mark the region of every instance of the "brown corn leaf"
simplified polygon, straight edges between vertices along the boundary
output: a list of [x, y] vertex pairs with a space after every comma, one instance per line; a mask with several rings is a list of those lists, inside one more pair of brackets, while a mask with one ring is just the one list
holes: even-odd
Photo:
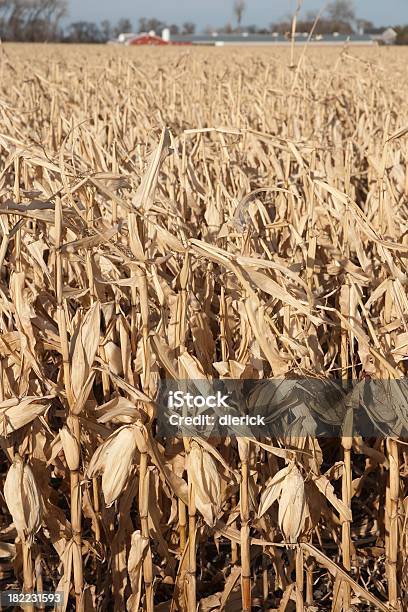
[[160, 141], [156, 150], [151, 156], [148, 168], [134, 197], [133, 202], [133, 206], [138, 209], [143, 208], [146, 213], [150, 209], [154, 202], [154, 196], [160, 168], [163, 162], [169, 153], [170, 141], [170, 137], [168, 129], [164, 128], [162, 132]]

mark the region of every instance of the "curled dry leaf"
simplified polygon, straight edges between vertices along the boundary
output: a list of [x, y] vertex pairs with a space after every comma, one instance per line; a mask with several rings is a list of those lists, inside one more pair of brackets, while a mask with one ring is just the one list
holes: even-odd
[[43, 398], [35, 397], [27, 397], [21, 400], [14, 398], [0, 403], [0, 436], [7, 436], [23, 427], [31, 422], [40, 415], [44, 414], [49, 404], [41, 402], [48, 399], [48, 396]]
[[0, 542], [0, 559], [12, 558], [15, 556], [16, 552], [16, 546], [13, 544], [6, 543], [4, 542]]
[[264, 490], [261, 495], [258, 512], [258, 518], [261, 518], [269, 509], [276, 500], [280, 497], [285, 480], [286, 476], [288, 475], [292, 468], [292, 466], [287, 466], [279, 471], [278, 471]]
[[164, 128], [161, 137], [160, 142], [156, 150], [151, 155], [148, 168], [134, 197], [133, 202], [133, 206], [136, 208], [142, 208], [147, 212], [151, 207], [153, 205], [156, 186], [161, 165], [166, 157], [169, 153], [170, 141], [170, 136], [168, 128]]

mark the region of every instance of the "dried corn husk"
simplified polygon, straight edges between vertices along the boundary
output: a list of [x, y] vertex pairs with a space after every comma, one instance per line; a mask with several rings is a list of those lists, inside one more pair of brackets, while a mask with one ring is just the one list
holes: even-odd
[[106, 506], [109, 507], [120, 495], [127, 483], [137, 448], [134, 426], [124, 426], [115, 431], [97, 450], [94, 454], [90, 462], [87, 472], [90, 478], [102, 473], [102, 489], [104, 494]]
[[127, 566], [132, 590], [132, 594], [127, 602], [127, 612], [139, 612], [139, 606], [141, 595], [141, 574], [143, 559], [149, 547], [149, 543], [148, 539], [142, 536], [140, 531], [136, 531], [132, 534], [131, 543], [131, 547]]
[[107, 342], [104, 347], [107, 362], [111, 371], [115, 374], [118, 375], [122, 374], [123, 372], [122, 356], [120, 347], [113, 342]]
[[203, 516], [206, 523], [211, 526], [215, 525], [221, 506], [221, 480], [216, 463], [209, 453], [201, 448], [199, 444], [193, 441], [188, 457], [188, 471], [189, 477], [194, 486], [195, 502], [197, 508]]
[[80, 462], [80, 448], [78, 443], [71, 431], [65, 425], [59, 432], [60, 437], [64, 453], [68, 466], [70, 470], [77, 470]]
[[71, 384], [73, 393], [76, 400], [81, 400], [74, 413], [78, 414], [81, 410], [83, 404], [87, 397], [83, 397], [83, 390], [86, 385], [95, 357], [99, 342], [100, 326], [100, 305], [97, 301], [87, 312], [75, 331], [70, 346], [70, 350], [72, 362], [71, 369]]
[[287, 542], [294, 545], [302, 531], [304, 523], [306, 502], [304, 480], [298, 468], [294, 464], [286, 476], [282, 486], [282, 491], [279, 503], [278, 522]]
[[39, 530], [41, 526], [43, 511], [43, 502], [32, 471], [29, 465], [24, 463], [23, 459], [17, 454], [14, 459], [13, 463], [10, 467], [4, 485], [4, 496], [8, 507], [13, 519], [19, 537], [30, 546], [33, 544], [35, 535]]

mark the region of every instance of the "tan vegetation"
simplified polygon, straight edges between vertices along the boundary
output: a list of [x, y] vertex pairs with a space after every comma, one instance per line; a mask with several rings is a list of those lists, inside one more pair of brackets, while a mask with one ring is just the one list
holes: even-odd
[[[81, 610], [280, 610], [407, 610], [407, 448], [403, 441], [404, 411], [399, 413], [401, 438], [379, 439], [357, 437], [332, 440], [296, 436], [296, 428], [276, 439], [160, 440], [155, 435], [157, 389], [160, 378], [289, 378], [293, 376], [398, 379], [405, 375], [408, 352], [408, 305], [406, 259], [408, 251], [407, 80], [405, 50], [310, 50], [294, 59], [298, 68], [289, 70], [289, 52], [277, 49], [124, 49], [98, 47], [0, 46], [0, 442], [0, 587], [64, 591], [65, 608]], [[376, 407], [380, 418], [397, 419], [393, 404]]]

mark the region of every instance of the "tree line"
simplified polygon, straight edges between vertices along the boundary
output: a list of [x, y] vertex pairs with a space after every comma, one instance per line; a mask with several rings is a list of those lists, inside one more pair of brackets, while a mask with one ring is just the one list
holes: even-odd
[[[316, 35], [332, 34], [334, 32], [341, 34], [351, 34], [362, 31], [371, 34], [379, 34], [386, 28], [377, 28], [370, 20], [358, 18], [355, 9], [354, 0], [333, 0], [326, 7], [322, 14], [315, 11], [307, 11], [305, 17], [297, 18], [297, 31], [309, 33], [312, 31]], [[266, 34], [274, 32], [289, 36], [292, 29], [293, 15], [288, 15], [286, 19], [272, 23], [267, 27], [260, 28], [254, 25], [245, 25], [244, 30], [250, 34]], [[222, 28], [216, 28], [219, 33], [234, 33], [243, 31], [242, 23], [248, 3], [244, 0], [233, 0], [233, 7], [234, 21], [228, 23]], [[396, 44], [408, 44], [408, 25], [402, 26], [395, 25], [394, 28], [397, 34]], [[214, 31], [214, 28], [207, 28], [208, 32]]]
[[[134, 32], [133, 25], [129, 18], [121, 18], [115, 25], [106, 19], [99, 23], [82, 20], [73, 22], [64, 27], [63, 20], [67, 15], [68, 4], [66, 0], [0, 0], [0, 37], [2, 41], [33, 42], [54, 42], [58, 41], [82, 43], [103, 43], [118, 36], [121, 32]], [[187, 21], [180, 26], [173, 24], [168, 24], [156, 18], [140, 18], [136, 32], [143, 32], [153, 31], [160, 32], [167, 26], [173, 35], [178, 34], [194, 34], [196, 30], [195, 24]]]
[[140, 33], [153, 31], [159, 34], [167, 27], [172, 35], [183, 34], [194, 34], [196, 30], [195, 24], [191, 22], [186, 22], [181, 26], [174, 24], [168, 24], [156, 18], [140, 18], [136, 30], [129, 18], [122, 18], [115, 25], [107, 20], [102, 21], [100, 25], [93, 22], [83, 21], [79, 21], [72, 23], [68, 26], [65, 38], [66, 42], [75, 42], [84, 43], [88, 42], [97, 43], [102, 43], [118, 37], [120, 33], [126, 33], [135, 32]]
[[[196, 25], [188, 20], [181, 25], [168, 23], [156, 18], [139, 18], [136, 28], [129, 18], [123, 18], [113, 25], [108, 19], [99, 23], [82, 20], [63, 26], [64, 19], [67, 15], [67, 0], [0, 0], [0, 37], [2, 41], [47, 42], [57, 41], [79, 43], [103, 43], [115, 38], [122, 32], [145, 32], [154, 31], [159, 34], [167, 27], [172, 35], [196, 33]], [[370, 21], [356, 18], [353, 0], [333, 0], [322, 15], [308, 11], [304, 17], [297, 20], [297, 32], [309, 32], [313, 29], [315, 34], [328, 34], [334, 32], [349, 34], [361, 30], [371, 33], [379, 32]], [[245, 0], [233, 0], [233, 19], [221, 28], [207, 28], [206, 32], [234, 33], [243, 31], [243, 21], [247, 6]], [[288, 34], [292, 26], [292, 16], [262, 28], [250, 24], [244, 27], [245, 32], [266, 34], [273, 32]], [[408, 44], [408, 26], [395, 26], [398, 35], [397, 43]]]
[[25, 41], [45, 41], [43, 40], [55, 41], [61, 39], [62, 31], [60, 25], [62, 18], [66, 15], [67, 5], [66, 0], [0, 0], [0, 36], [2, 40]]

